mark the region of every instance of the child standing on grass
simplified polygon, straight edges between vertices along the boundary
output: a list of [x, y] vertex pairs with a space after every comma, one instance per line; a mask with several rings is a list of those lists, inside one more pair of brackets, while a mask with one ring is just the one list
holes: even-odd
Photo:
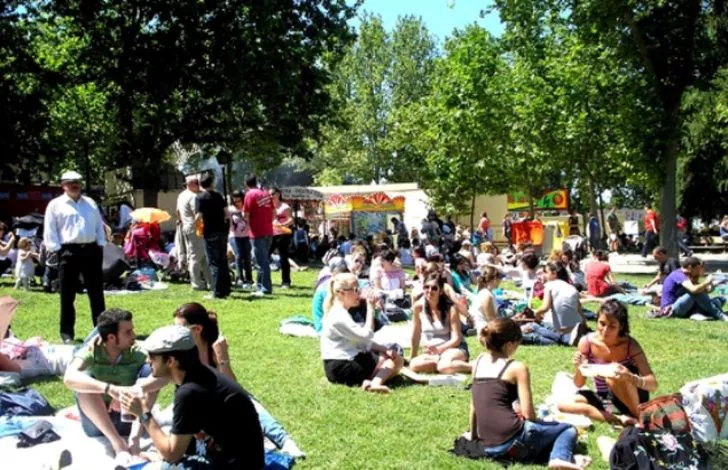
[[30, 283], [34, 276], [34, 272], [35, 268], [33, 260], [35, 256], [32, 250], [32, 246], [30, 240], [26, 237], [22, 237], [18, 242], [18, 256], [15, 269], [16, 282], [15, 289], [19, 288], [21, 284], [26, 291], [30, 290]]

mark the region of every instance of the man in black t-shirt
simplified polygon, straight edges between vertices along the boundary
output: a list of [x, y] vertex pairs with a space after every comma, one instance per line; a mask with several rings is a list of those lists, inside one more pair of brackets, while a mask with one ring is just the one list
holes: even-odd
[[210, 173], [206, 173], [200, 179], [200, 185], [203, 190], [196, 195], [196, 218], [201, 219], [203, 223], [203, 236], [209, 265], [213, 291], [207, 298], [225, 298], [230, 294], [231, 283], [227, 260], [227, 240], [228, 226], [226, 220], [226, 205], [223, 196], [213, 190], [214, 176]]
[[[123, 394], [121, 400], [124, 407], [139, 418], [165, 462], [177, 464], [172, 468], [193, 469], [261, 469], [264, 465], [263, 437], [257, 413], [246, 391], [239, 385], [215, 370], [203, 365], [200, 361], [198, 352], [188, 328], [172, 324], [155, 330], [142, 345], [149, 355], [153, 377], [165, 378], [178, 385], [174, 397], [172, 429], [169, 435], [164, 432], [151, 414], [148, 404], [129, 393]], [[204, 456], [196, 450], [204, 447]]]
[[680, 264], [676, 259], [668, 257], [667, 250], [659, 245], [652, 252], [653, 257], [658, 264], [658, 270], [655, 277], [650, 282], [645, 285], [645, 288], [650, 288], [655, 285], [661, 285], [664, 279], [672, 272], [680, 269]]

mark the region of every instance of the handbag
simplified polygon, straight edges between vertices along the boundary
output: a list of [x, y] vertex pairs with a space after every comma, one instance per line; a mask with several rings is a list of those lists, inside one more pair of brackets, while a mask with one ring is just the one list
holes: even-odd
[[690, 422], [686, 412], [682, 405], [682, 394], [676, 393], [655, 398], [643, 404], [639, 405], [639, 421], [643, 429], [647, 431], [653, 431], [664, 430], [676, 433], [690, 433]]

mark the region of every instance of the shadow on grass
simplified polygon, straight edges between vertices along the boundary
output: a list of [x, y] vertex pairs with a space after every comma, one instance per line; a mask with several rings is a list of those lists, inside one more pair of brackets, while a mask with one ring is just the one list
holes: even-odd
[[59, 376], [38, 376], [30, 378], [23, 379], [22, 384], [23, 387], [39, 384], [58, 383], [63, 384], [63, 377]]

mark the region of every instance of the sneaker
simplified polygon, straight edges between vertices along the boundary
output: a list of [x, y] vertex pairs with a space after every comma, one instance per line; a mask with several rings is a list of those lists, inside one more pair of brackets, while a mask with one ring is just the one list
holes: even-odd
[[242, 289], [246, 291], [250, 291], [254, 290], [254, 284], [250, 283], [246, 283], [242, 284]]
[[253, 297], [265, 297], [267, 294], [263, 291], [259, 290], [254, 292], [250, 295]]
[[570, 334], [569, 343], [570, 346], [576, 346], [582, 337], [588, 333], [589, 331], [588, 327], [582, 323], [578, 323], [572, 330]]
[[303, 452], [302, 452], [293, 440], [289, 438], [284, 443], [280, 450], [285, 453], [296, 459], [304, 459], [307, 455]]
[[61, 334], [61, 338], [64, 344], [72, 344], [73, 342], [73, 338], [69, 335], [65, 334]]
[[710, 320], [710, 318], [704, 315], [699, 313], [695, 313], [690, 316], [690, 319], [696, 321], [705, 321]]
[[722, 314], [721, 317], [721, 321], [725, 321], [728, 322], [728, 315], [724, 314]]
[[281, 284], [281, 289], [290, 289], [291, 287], [291, 285], [289, 284]]

